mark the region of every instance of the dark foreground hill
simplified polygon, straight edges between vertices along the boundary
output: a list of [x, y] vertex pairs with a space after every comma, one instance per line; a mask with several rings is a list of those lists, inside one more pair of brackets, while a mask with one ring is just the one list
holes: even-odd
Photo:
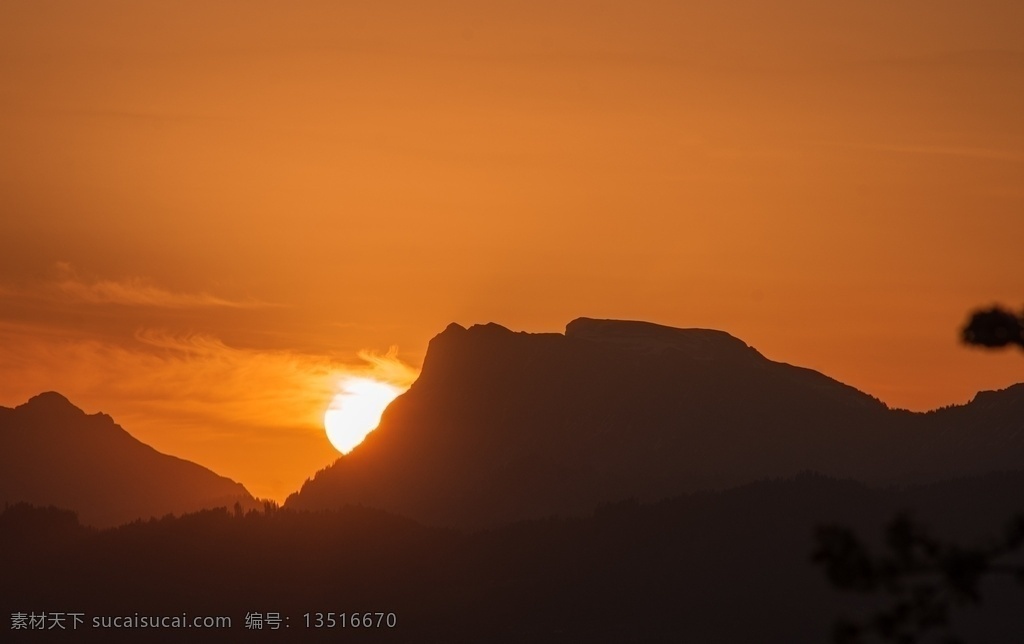
[[323, 509], [359, 502], [439, 525], [482, 526], [525, 518], [585, 512], [596, 504], [631, 497], [652, 501], [695, 489], [722, 488], [772, 476], [791, 476], [804, 468], [875, 483], [924, 481], [1016, 467], [1024, 461], [1024, 384], [1001, 392], [985, 392], [969, 405], [924, 415], [890, 409], [872, 397], [817, 372], [770, 360], [726, 332], [700, 329], [675, 329], [649, 323], [584, 319], [571, 321], [564, 334], [519, 334], [494, 324], [465, 328], [453, 324], [431, 341], [419, 380], [387, 409], [379, 426], [360, 446], [306, 483], [285, 505], [297, 509]]
[[243, 486], [192, 462], [160, 453], [131, 436], [105, 414], [87, 415], [58, 393], [48, 392], [37, 396], [13, 409], [0, 407], [0, 503], [27, 502], [75, 509], [84, 523], [100, 526], [110, 526], [140, 518], [193, 511], [220, 506], [232, 506], [236, 501], [250, 507], [256, 503]]
[[[626, 502], [602, 506], [583, 518], [527, 521], [475, 533], [430, 528], [375, 510], [352, 506], [331, 512], [307, 513], [285, 510], [236, 516], [223, 510], [139, 523], [104, 531], [81, 529], [67, 512], [14, 506], [0, 516], [0, 613], [81, 612], [85, 623], [77, 633], [17, 632], [0, 625], [4, 642], [287, 642], [304, 641], [391, 642], [700, 642], [704, 644], [785, 644], [829, 641], [831, 624], [840, 616], [861, 617], [871, 602], [835, 591], [812, 560], [814, 526], [839, 522], [874, 538], [898, 510], [909, 509], [939, 537], [967, 544], [997, 533], [1007, 518], [1024, 507], [1024, 473], [1009, 473], [906, 488], [872, 489], [858, 483], [805, 474], [789, 480], [764, 481], [721, 492], [695, 493], [653, 504]], [[952, 628], [968, 642], [1011, 642], [1024, 632], [1024, 591], [1013, 585], [985, 584], [979, 607], [955, 611]], [[94, 619], [112, 616], [179, 616], [229, 616], [233, 626], [216, 630], [160, 628], [118, 629], [94, 627]], [[245, 629], [246, 613], [281, 617], [280, 631]], [[373, 627], [338, 627], [339, 614], [372, 613]], [[376, 625], [377, 613], [396, 615], [393, 629]]]

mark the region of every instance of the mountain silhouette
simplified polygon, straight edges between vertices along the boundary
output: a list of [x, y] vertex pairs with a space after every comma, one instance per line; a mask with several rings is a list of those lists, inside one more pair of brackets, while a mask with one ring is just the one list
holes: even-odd
[[33, 397], [26, 403], [12, 409], [0, 406], [0, 503], [28, 502], [38, 505], [52, 505], [76, 511], [83, 523], [99, 527], [115, 525], [137, 519], [240, 503], [251, 508], [256, 502], [243, 486], [192, 462], [161, 453], [134, 438], [104, 413], [87, 415], [59, 393], [48, 392]]
[[[101, 531], [81, 529], [69, 514], [56, 509], [13, 506], [0, 514], [0, 610], [5, 615], [38, 607], [72, 606], [86, 615], [86, 627], [76, 632], [48, 631], [11, 632], [11, 642], [228, 642], [271, 641], [332, 642], [646, 642], [757, 643], [825, 642], [837, 616], [862, 614], [871, 604], [832, 587], [821, 568], [811, 562], [815, 528], [824, 523], [850, 526], [875, 541], [896, 511], [909, 508], [938, 535], [969, 545], [985, 542], [1024, 501], [1024, 472], [1004, 473], [917, 486], [874, 487], [806, 472], [792, 478], [761, 481], [722, 491], [692, 493], [650, 504], [625, 502], [603, 505], [579, 517], [524, 521], [477, 532], [425, 526], [370, 508], [353, 506], [325, 512], [275, 510], [238, 515], [223, 509], [137, 523]], [[984, 587], [982, 604], [954, 615], [955, 632], [966, 642], [1017, 642], [1024, 629], [1021, 588], [1011, 583]], [[87, 627], [98, 615], [229, 615], [234, 619], [231, 630], [99, 629]], [[303, 615], [318, 610], [390, 611], [398, 616], [395, 629], [307, 628]], [[276, 611], [291, 624], [274, 635], [245, 630], [244, 616], [250, 612]]]
[[464, 328], [454, 323], [430, 341], [420, 378], [385, 411], [379, 427], [351, 452], [306, 482], [285, 504], [295, 509], [326, 509], [357, 502], [434, 524], [476, 527], [547, 515], [584, 513], [600, 503], [624, 499], [655, 500], [699, 489], [720, 489], [770, 477], [789, 476], [806, 469], [873, 483], [919, 482], [1017, 467], [1024, 459], [1024, 384], [999, 392], [984, 392], [968, 405], [922, 414], [888, 408], [881, 401], [813, 370], [769, 360], [742, 341], [722, 331], [674, 328], [643, 322], [577, 318], [562, 333], [516, 333], [494, 323]]

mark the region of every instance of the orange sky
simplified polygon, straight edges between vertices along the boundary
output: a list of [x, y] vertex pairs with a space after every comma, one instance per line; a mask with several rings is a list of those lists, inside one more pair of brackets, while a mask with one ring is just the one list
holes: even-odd
[[[143, 441], [242, 481], [256, 494], [280, 499], [335, 456], [319, 423], [340, 374], [418, 366], [429, 338], [450, 323], [497, 322], [518, 330], [556, 331], [577, 316], [625, 318], [727, 330], [775, 359], [815, 368], [900, 407], [923, 409], [970, 400], [974, 392], [1024, 380], [1024, 354], [975, 352], [956, 344], [957, 329], [977, 305], [1024, 303], [1024, 3], [907, 0], [635, 2], [288, 2], [6, 0], [0, 7], [0, 405], [12, 406], [43, 390], [57, 389], [90, 412], [106, 411]], [[394, 344], [397, 359], [380, 358]]]

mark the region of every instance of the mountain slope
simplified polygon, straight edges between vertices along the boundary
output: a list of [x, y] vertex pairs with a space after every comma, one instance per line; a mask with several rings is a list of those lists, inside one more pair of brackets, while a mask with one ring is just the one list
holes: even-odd
[[12, 409], [0, 407], [0, 502], [11, 503], [23, 501], [41, 505], [54, 505], [75, 510], [84, 523], [100, 526], [114, 525], [140, 518], [192, 511], [208, 507], [233, 505], [237, 501], [248, 507], [256, 503], [243, 486], [189, 461], [160, 453], [131, 436], [105, 414], [87, 415], [58, 393], [48, 392], [34, 397], [24, 404]]
[[[814, 371], [769, 360], [739, 340], [722, 331], [671, 328], [649, 323], [579, 318], [569, 324], [565, 334], [518, 334], [493, 323], [465, 328], [453, 324], [431, 341], [419, 380], [387, 409], [378, 428], [358, 447], [304, 485], [285, 505], [308, 510], [361, 502], [431, 523], [477, 526], [551, 514], [587, 512], [597, 504], [629, 497], [656, 499], [700, 488], [720, 488], [773, 476], [788, 476], [806, 468], [867, 481], [904, 481], [990, 470], [993, 453], [967, 456], [959, 443], [981, 444], [988, 429], [979, 426], [973, 435], [962, 429], [976, 417], [971, 411], [940, 428], [939, 417], [890, 410], [876, 399]], [[1007, 422], [1020, 429], [1024, 416]]]

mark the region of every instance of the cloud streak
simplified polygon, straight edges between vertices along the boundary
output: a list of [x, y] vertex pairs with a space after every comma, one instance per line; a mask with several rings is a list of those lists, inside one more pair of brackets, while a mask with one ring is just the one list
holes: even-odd
[[872, 143], [829, 141], [819, 141], [820, 145], [850, 149], [907, 154], [947, 156], [992, 160], [1016, 163], [1024, 162], [1024, 152], [1010, 149], [1005, 149], [982, 147], [931, 145], [915, 145]]
[[110, 304], [128, 306], [174, 309], [209, 308], [262, 308], [275, 305], [255, 300], [232, 300], [203, 292], [197, 293], [173, 292], [157, 286], [141, 278], [130, 278], [123, 280], [100, 280], [90, 281], [80, 278], [69, 264], [61, 262], [57, 264], [58, 277], [54, 285], [59, 293], [73, 300], [93, 304]]
[[0, 379], [7, 384], [0, 405], [14, 406], [43, 391], [57, 390], [90, 413], [105, 411], [135, 436], [162, 451], [198, 462], [244, 483], [255, 494], [282, 499], [307, 477], [337, 457], [324, 436], [323, 415], [337, 391], [338, 383], [353, 375], [372, 376], [405, 389], [419, 372], [401, 361], [394, 349], [384, 354], [364, 351], [348, 361], [321, 354], [230, 346], [212, 334], [178, 334], [158, 329], [141, 329], [127, 342], [66, 334], [39, 334], [34, 328], [0, 321]]

